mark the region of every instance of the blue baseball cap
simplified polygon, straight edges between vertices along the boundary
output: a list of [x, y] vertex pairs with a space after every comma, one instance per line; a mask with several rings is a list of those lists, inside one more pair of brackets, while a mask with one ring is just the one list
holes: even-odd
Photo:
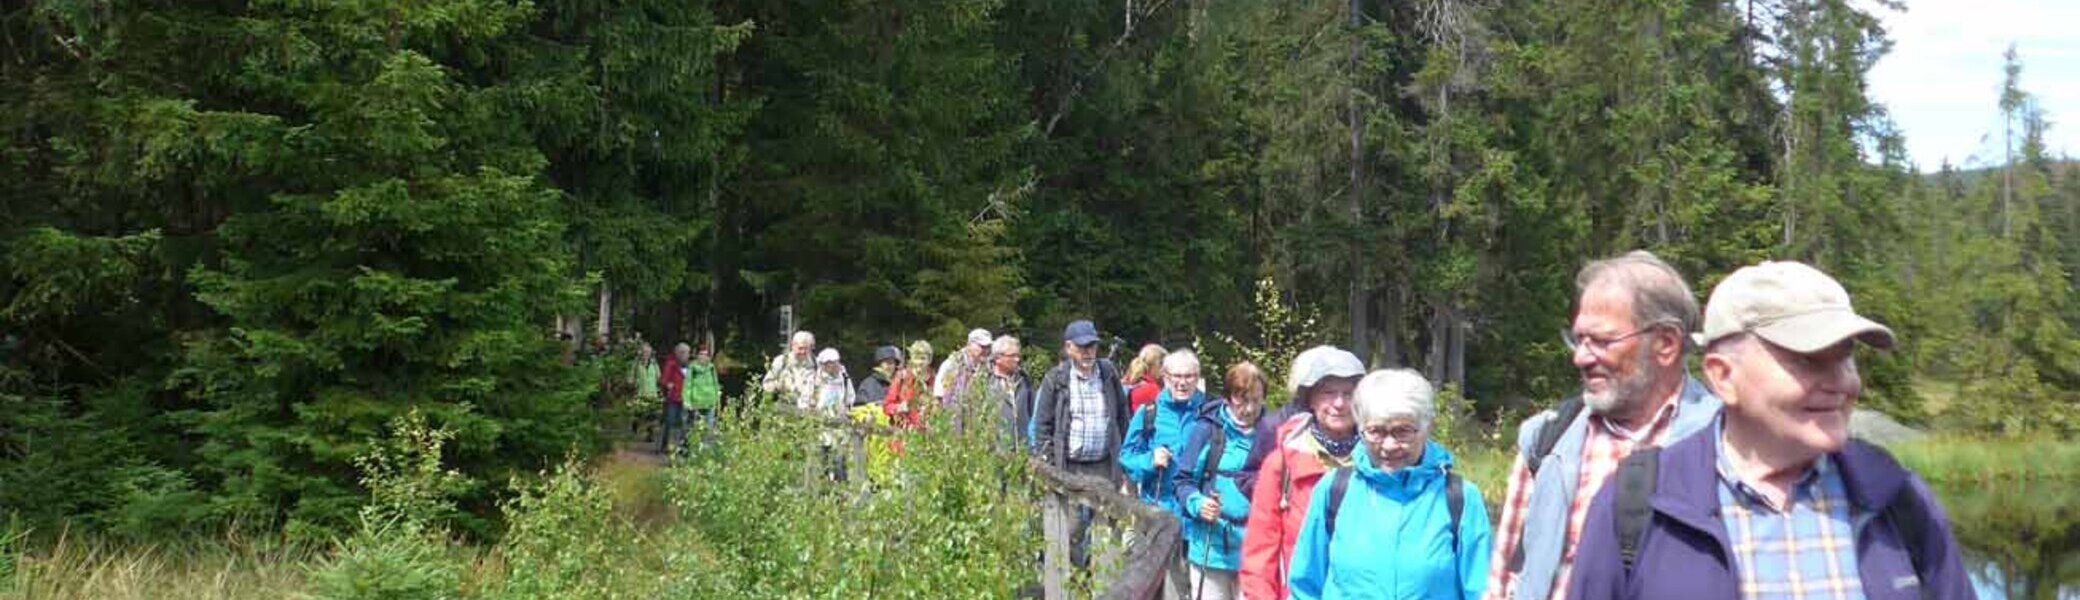
[[1078, 320], [1070, 323], [1066, 328], [1064, 334], [1064, 340], [1079, 346], [1085, 346], [1093, 344], [1099, 341], [1098, 333], [1093, 323], [1088, 320]]

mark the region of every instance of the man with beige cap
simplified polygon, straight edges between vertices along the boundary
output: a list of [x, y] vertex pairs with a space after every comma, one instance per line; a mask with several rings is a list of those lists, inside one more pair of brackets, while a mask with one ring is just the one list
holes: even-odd
[[1855, 313], [1844, 287], [1822, 272], [1797, 262], [1766, 262], [1738, 270], [1715, 287], [1705, 310], [1703, 373], [1725, 406], [1709, 431], [1657, 451], [1634, 452], [1596, 497], [1581, 535], [1569, 594], [1577, 598], [1975, 598], [1943, 509], [1925, 484], [1880, 449], [1848, 438], [1848, 425], [1862, 386], [1853, 353], [1858, 342], [1882, 350], [1896, 344], [1892, 330]]

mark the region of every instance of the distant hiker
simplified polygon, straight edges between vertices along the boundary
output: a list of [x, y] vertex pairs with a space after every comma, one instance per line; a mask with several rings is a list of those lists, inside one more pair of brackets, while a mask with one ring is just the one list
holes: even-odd
[[[934, 378], [933, 394], [943, 408], [951, 408], [961, 405], [968, 397], [968, 391], [972, 382], [984, 376], [991, 344], [993, 340], [989, 331], [982, 329], [974, 329], [968, 333], [965, 345], [942, 363]], [[964, 411], [953, 411], [955, 427], [960, 428], [960, 417]]]
[[1474, 600], [1484, 591], [1490, 547], [1490, 522], [1478, 487], [1452, 473], [1453, 455], [1431, 438], [1435, 414], [1433, 386], [1411, 369], [1376, 371], [1359, 382], [1355, 394], [1355, 410], [1364, 452], [1354, 453], [1354, 465], [1334, 470], [1324, 485], [1316, 485], [1293, 553], [1289, 587], [1293, 600], [1336, 598], [1410, 598]]
[[919, 402], [918, 398], [929, 398], [928, 392], [932, 384], [930, 366], [933, 359], [933, 348], [927, 341], [917, 340], [910, 345], [908, 363], [895, 373], [883, 402], [883, 410], [894, 426], [914, 429], [922, 426], [923, 415], [926, 402]]
[[662, 424], [659, 442], [659, 452], [668, 454], [672, 440], [680, 440], [682, 445], [685, 436], [686, 418], [684, 401], [688, 379], [691, 374], [691, 346], [684, 342], [674, 345], [673, 351], [661, 370], [660, 385], [663, 397]]
[[1262, 370], [1246, 361], [1231, 366], [1223, 380], [1226, 398], [1208, 404], [1187, 431], [1183, 449], [1176, 458], [1179, 464], [1173, 476], [1177, 506], [1182, 517], [1190, 572], [1189, 598], [1204, 600], [1231, 600], [1238, 598], [1237, 579], [1247, 519], [1250, 509], [1249, 491], [1240, 485], [1238, 475], [1253, 445], [1252, 433], [1261, 416], [1268, 385]]
[[813, 333], [806, 331], [797, 331], [791, 337], [789, 351], [773, 358], [770, 362], [760, 387], [781, 406], [791, 406], [799, 411], [809, 411], [815, 408], [815, 395], [818, 384], [817, 369], [813, 356], [816, 341]]
[[[715, 441], [718, 411], [721, 399], [721, 393], [716, 365], [713, 361], [711, 348], [704, 343], [695, 354], [693, 361], [689, 362], [682, 400], [689, 417], [700, 427], [703, 447], [712, 447]], [[686, 434], [682, 434], [680, 441], [682, 449], [686, 446]]]
[[[826, 420], [846, 418], [848, 409], [853, 403], [856, 391], [841, 361], [839, 352], [834, 348], [824, 348], [817, 356], [816, 384], [812, 393], [813, 405], [808, 412], [816, 418]], [[846, 481], [846, 464], [849, 445], [847, 430], [826, 428], [819, 436], [821, 448], [828, 465], [827, 475], [834, 481]]]
[[903, 360], [901, 351], [894, 346], [879, 346], [874, 352], [874, 370], [860, 379], [855, 405], [872, 405], [877, 411], [887, 397], [891, 383]]
[[[1116, 367], [1097, 356], [1099, 339], [1094, 323], [1080, 319], [1066, 326], [1063, 337], [1063, 359], [1046, 374], [1035, 395], [1036, 412], [1030, 437], [1038, 458], [1071, 474], [1097, 477], [1117, 485], [1122, 479], [1117, 462], [1128, 416], [1126, 401], [1120, 387]], [[1088, 534], [1092, 516], [1089, 507], [1075, 507], [1071, 561], [1077, 568], [1088, 568]], [[1069, 517], [1071, 508], [1058, 500], [1050, 500], [1045, 517], [1050, 524]]]
[[1863, 384], [1853, 354], [1858, 343], [1882, 350], [1896, 345], [1892, 330], [1855, 313], [1846, 289], [1826, 274], [1797, 262], [1766, 262], [1740, 269], [1716, 285], [1704, 314], [1702, 374], [1724, 401], [1724, 409], [1706, 430], [1658, 450], [1642, 450], [1626, 460], [1596, 497], [1583, 526], [1569, 596], [1602, 599], [1696, 598], [1711, 599], [1774, 598], [1968, 599], [1976, 596], [1945, 512], [1927, 485], [1880, 448], [1849, 438], [1848, 426]]
[[663, 372], [654, 353], [654, 348], [646, 341], [638, 346], [637, 353], [626, 374], [628, 387], [632, 392], [628, 405], [632, 413], [643, 416], [630, 419], [629, 432], [634, 435], [645, 423], [651, 422], [650, 415], [662, 412], [662, 400], [661, 383]]
[[1034, 398], [1034, 386], [1022, 369], [1022, 344], [1018, 338], [1003, 334], [992, 341], [987, 385], [984, 389], [986, 412], [995, 422], [993, 427], [998, 433], [996, 437], [1000, 449], [1007, 452], [1022, 454], [1027, 444], [1026, 431], [1032, 417]]
[[1579, 534], [1592, 497], [1625, 457], [1639, 448], [1667, 445], [1708, 427], [1721, 402], [1683, 369], [1690, 336], [1699, 320], [1696, 298], [1678, 271], [1650, 253], [1639, 251], [1587, 264], [1576, 275], [1577, 298], [1574, 318], [1562, 338], [1583, 381], [1583, 394], [1527, 419], [1518, 430], [1518, 450], [1497, 524], [1486, 594], [1492, 600], [1537, 600], [1565, 598]]
[[[1279, 425], [1252, 488], [1238, 587], [1245, 598], [1286, 599], [1288, 566], [1309, 506], [1310, 495], [1327, 471], [1349, 465], [1359, 437], [1352, 409], [1353, 390], [1364, 373], [1364, 365], [1353, 353], [1331, 346], [1317, 346], [1297, 355], [1289, 372], [1289, 385], [1298, 414]], [[1252, 444], [1264, 443], [1264, 438], [1257, 435]], [[1256, 427], [1269, 427], [1269, 421], [1262, 421]]]
[[1142, 347], [1128, 366], [1122, 379], [1129, 399], [1130, 412], [1137, 412], [1150, 403], [1161, 393], [1163, 387], [1160, 375], [1163, 357], [1168, 353], [1165, 348], [1156, 344], [1147, 344]]

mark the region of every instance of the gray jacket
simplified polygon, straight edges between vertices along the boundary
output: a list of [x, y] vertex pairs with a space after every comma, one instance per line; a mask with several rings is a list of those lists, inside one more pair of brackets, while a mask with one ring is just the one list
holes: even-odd
[[[1569, 512], [1576, 495], [1590, 411], [1584, 409], [1558, 439], [1550, 454], [1542, 457], [1530, 457], [1538, 432], [1545, 423], [1558, 417], [1556, 410], [1548, 409], [1525, 421], [1518, 432], [1518, 449], [1528, 464], [1535, 461], [1539, 464], [1522, 521], [1524, 529], [1519, 542], [1524, 560], [1513, 591], [1515, 600], [1544, 600], [1550, 596], [1565, 544]], [[1700, 381], [1686, 374], [1673, 421], [1662, 443], [1665, 447], [1709, 427], [1720, 410], [1721, 402]], [[1491, 568], [1509, 568], [1506, 562]]]

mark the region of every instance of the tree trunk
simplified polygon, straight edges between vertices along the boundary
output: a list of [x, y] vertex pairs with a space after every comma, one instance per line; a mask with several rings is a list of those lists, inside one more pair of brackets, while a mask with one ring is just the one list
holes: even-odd
[[[1355, 228], [1363, 227], [1363, 170], [1362, 149], [1363, 119], [1357, 87], [1357, 73], [1364, 43], [1356, 34], [1363, 23], [1360, 0], [1351, 0], [1349, 6], [1349, 22], [1353, 37], [1349, 52], [1349, 67], [1352, 72], [1352, 82], [1346, 91], [1349, 127], [1349, 149], [1350, 153], [1348, 197], [1351, 226]], [[1351, 351], [1368, 364], [1370, 360], [1368, 338], [1370, 331], [1368, 315], [1371, 299], [1370, 290], [1362, 273], [1365, 266], [1362, 245], [1354, 241], [1350, 250], [1353, 276], [1350, 283], [1349, 296]]]

